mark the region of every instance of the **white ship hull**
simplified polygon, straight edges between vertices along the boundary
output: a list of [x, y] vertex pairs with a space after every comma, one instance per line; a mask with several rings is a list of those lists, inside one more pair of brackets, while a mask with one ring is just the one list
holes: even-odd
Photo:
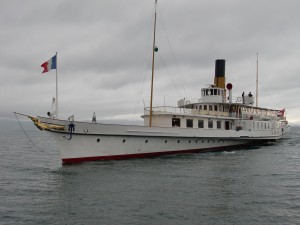
[[65, 131], [59, 131], [49, 130], [56, 140], [60, 147], [62, 160], [63, 163], [76, 163], [86, 161], [103, 160], [120, 159], [137, 158], [155, 156], [159, 155], [213, 151], [223, 150], [232, 146], [237, 146], [278, 139], [282, 137], [283, 133], [278, 130], [277, 132], [271, 131], [252, 132], [242, 130], [238, 131], [234, 130], [198, 129], [167, 128], [159, 127], [134, 126], [124, 125], [119, 125], [97, 124], [81, 122], [71, 122], [75, 125], [75, 129], [72, 133], [68, 131], [69, 121], [56, 120], [45, 118], [40, 118], [41, 123], [61, 125], [66, 127]]

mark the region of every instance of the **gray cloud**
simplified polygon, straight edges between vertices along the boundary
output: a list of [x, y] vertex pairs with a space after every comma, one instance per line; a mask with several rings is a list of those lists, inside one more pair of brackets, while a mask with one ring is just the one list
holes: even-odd
[[[123, 118], [134, 113], [143, 113], [144, 102], [149, 105], [150, 67], [154, 2], [133, 0], [123, 1], [116, 0], [90, 1], [64, 1], [54, 0], [50, 2], [34, 0], [22, 1], [18, 0], [0, 1], [0, 81], [0, 117], [12, 117], [11, 112], [16, 111], [32, 114], [44, 114], [51, 109], [51, 100], [55, 93], [55, 70], [42, 75], [40, 65], [58, 52], [59, 91], [60, 95], [59, 100], [62, 118], [74, 113], [78, 119], [90, 118], [94, 111], [104, 118]], [[300, 121], [298, 107], [300, 88], [298, 87], [300, 48], [299, 12], [300, 2], [296, 0], [278, 1], [280, 0], [248, 1], [229, 0], [225, 1], [200, 1], [158, 0], [157, 44], [159, 51], [156, 58], [155, 91], [154, 104], [175, 104], [179, 98], [187, 97], [193, 99], [199, 98], [201, 88], [205, 85], [213, 82], [214, 68], [214, 60], [218, 58], [226, 58], [226, 67], [227, 81], [234, 84], [234, 95], [239, 95], [243, 91], [255, 91], [256, 52], [259, 51], [259, 91], [260, 95], [259, 102], [261, 106], [280, 108], [286, 107], [290, 120]]]

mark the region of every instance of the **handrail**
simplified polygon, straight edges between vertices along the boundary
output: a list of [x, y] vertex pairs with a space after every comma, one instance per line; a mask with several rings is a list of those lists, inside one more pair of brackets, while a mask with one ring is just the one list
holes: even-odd
[[[183, 108], [167, 106], [160, 106], [158, 107], [152, 107], [152, 112], [155, 113], [172, 113], [176, 114], [193, 115], [206, 115], [223, 117], [238, 118], [241, 116], [235, 113], [224, 112], [207, 110], [199, 110], [195, 109]], [[150, 108], [148, 107], [144, 108], [145, 112], [150, 112]]]

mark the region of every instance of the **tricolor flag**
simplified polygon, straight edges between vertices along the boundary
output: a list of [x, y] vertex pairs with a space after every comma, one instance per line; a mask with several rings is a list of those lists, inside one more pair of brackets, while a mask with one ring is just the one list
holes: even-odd
[[57, 61], [56, 62], [57, 58], [56, 55], [54, 56], [49, 60], [48, 61], [43, 63], [41, 66], [44, 69], [42, 73], [45, 73], [51, 70], [52, 69], [56, 69]]

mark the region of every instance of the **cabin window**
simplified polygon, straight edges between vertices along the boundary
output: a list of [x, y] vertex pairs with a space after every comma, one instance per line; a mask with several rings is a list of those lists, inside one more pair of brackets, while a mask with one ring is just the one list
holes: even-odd
[[214, 95], [217, 95], [217, 91], [219, 90], [215, 89], [214, 90]]
[[188, 128], [192, 128], [193, 126], [193, 120], [191, 119], [187, 119], [186, 122], [186, 127]]
[[208, 122], [208, 128], [213, 128], [213, 122], [214, 121], [210, 120]]
[[264, 123], [265, 129], [267, 129], [267, 127], [266, 123]]
[[217, 121], [217, 129], [221, 129], [222, 128], [222, 124], [221, 121]]
[[204, 121], [202, 120], [198, 120], [198, 128], [204, 128]]
[[225, 121], [225, 129], [228, 130], [230, 129], [230, 122], [229, 121]]
[[204, 105], [204, 110], [207, 110], [207, 105]]
[[206, 91], [206, 96], [209, 95], [209, 90], [208, 89], [204, 90]]
[[218, 97], [220, 94], [220, 90], [218, 88]]
[[180, 119], [178, 118], [172, 118], [172, 127], [180, 127]]
[[212, 111], [212, 105], [209, 105], [209, 111]]
[[202, 105], [200, 105], [199, 108], [199, 110], [202, 110]]
[[213, 89], [210, 89], [210, 95], [213, 95]]
[[216, 104], [214, 107], [215, 112], [216, 111], [218, 111], [218, 106]]

